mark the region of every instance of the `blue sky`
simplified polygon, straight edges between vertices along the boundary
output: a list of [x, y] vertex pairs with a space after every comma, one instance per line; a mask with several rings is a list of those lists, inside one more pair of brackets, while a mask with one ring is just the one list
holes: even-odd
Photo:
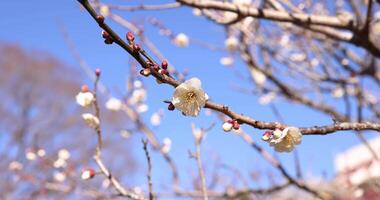
[[[102, 68], [102, 81], [117, 94], [115, 88], [120, 88], [123, 92], [128, 70], [128, 62], [130, 58], [122, 49], [115, 45], [105, 46], [100, 36], [101, 31], [87, 13], [80, 9], [79, 4], [74, 0], [58, 1], [38, 0], [34, 1], [2, 1], [3, 8], [0, 14], [0, 41], [20, 44], [23, 48], [48, 52], [68, 64], [74, 66], [78, 65], [70, 53], [64, 41], [59, 24], [63, 24], [83, 57], [92, 66]], [[196, 45], [180, 49], [176, 47], [166, 38], [159, 35], [157, 29], [148, 26], [145, 33], [156, 44], [167, 58], [172, 63], [180, 70], [189, 69], [191, 77], [195, 76], [201, 79], [204, 88], [212, 99], [217, 102], [226, 104], [237, 111], [261, 120], [272, 121], [276, 120], [269, 106], [263, 106], [258, 103], [256, 97], [231, 90], [233, 85], [252, 90], [245, 67], [239, 60], [234, 68], [225, 68], [219, 64], [219, 59], [227, 54], [222, 52], [214, 52]], [[248, 175], [248, 171], [256, 169], [265, 172], [273, 169], [252, 149], [239, 138], [230, 134], [224, 133], [221, 128], [221, 122], [213, 118], [204, 117], [204, 110], [199, 118], [183, 117], [178, 111], [170, 112], [165, 110], [165, 117], [160, 127], [153, 127], [159, 138], [170, 137], [173, 142], [171, 154], [182, 171], [181, 173], [182, 181], [189, 183], [188, 174], [196, 173], [195, 161], [188, 158], [188, 150], [194, 150], [190, 124], [194, 123], [199, 127], [208, 127], [211, 123], [216, 122], [216, 126], [208, 134], [203, 146], [204, 157], [206, 166], [217, 154], [221, 161], [242, 170], [244, 175]], [[305, 175], [319, 176], [325, 171], [330, 178], [334, 175], [333, 159], [335, 154], [359, 142], [351, 132], [340, 132], [326, 136], [306, 136], [298, 148], [300, 156], [302, 169]], [[170, 28], [177, 33], [183, 32], [193, 38], [222, 46], [225, 38], [223, 29], [210, 22], [192, 15], [192, 10], [187, 8], [173, 10], [149, 12], [135, 12], [123, 15], [129, 19], [137, 21], [145, 16], [153, 16], [164, 22]], [[330, 124], [330, 119], [323, 115], [309, 110], [302, 106], [277, 101], [276, 103], [286, 123], [297, 126], [306, 126]], [[149, 90], [148, 104], [150, 109], [144, 116], [148, 121], [150, 114], [167, 106], [161, 101], [170, 98], [173, 91], [169, 86], [158, 86], [153, 79], [143, 79]], [[157, 154], [153, 152], [153, 180], [158, 183], [165, 175], [164, 171], [168, 169], [166, 165]], [[285, 165], [290, 172], [294, 175], [293, 154], [275, 154]], [[273, 152], [265, 143], [260, 140], [262, 131], [243, 126], [244, 130], [248, 132], [260, 145]], [[136, 156], [140, 160], [141, 166], [145, 164], [143, 153], [135, 150]], [[126, 30], [115, 24], [111, 23], [118, 33], [124, 35]], [[140, 171], [142, 179], [135, 179], [138, 183], [145, 184], [144, 168]], [[243, 80], [237, 76], [237, 72], [248, 79]], [[140, 141], [136, 139], [136, 148], [140, 148]], [[119, 1], [127, 4], [131, 1]], [[157, 2], [152, 0], [143, 2]]]

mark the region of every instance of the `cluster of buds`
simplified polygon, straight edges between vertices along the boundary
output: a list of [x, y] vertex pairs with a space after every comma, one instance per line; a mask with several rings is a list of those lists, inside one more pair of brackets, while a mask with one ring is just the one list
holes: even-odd
[[225, 132], [228, 132], [232, 130], [232, 129], [237, 130], [240, 128], [240, 125], [238, 121], [234, 119], [231, 119], [223, 123], [222, 127]]
[[161, 64], [161, 66], [155, 63], [153, 63], [149, 61], [146, 62], [147, 66], [143, 68], [145, 69], [140, 70], [140, 74], [147, 77], [147, 76], [151, 75], [152, 71], [151, 70], [157, 71], [159, 73], [163, 75], [169, 75], [168, 68], [168, 62], [165, 60], [163, 60]]
[[102, 32], [102, 36], [105, 40], [104, 41], [105, 44], [111, 44], [115, 41], [113, 39], [109, 33], [103, 30]]

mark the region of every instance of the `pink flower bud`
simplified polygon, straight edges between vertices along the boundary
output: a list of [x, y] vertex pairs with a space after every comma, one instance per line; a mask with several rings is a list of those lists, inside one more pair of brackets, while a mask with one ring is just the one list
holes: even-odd
[[89, 91], [89, 89], [88, 85], [82, 85], [81, 88], [81, 92], [83, 92], [84, 93]]
[[132, 32], [128, 32], [126, 36], [127, 40], [130, 41], [134, 41], [135, 37], [134, 39], [134, 36]]

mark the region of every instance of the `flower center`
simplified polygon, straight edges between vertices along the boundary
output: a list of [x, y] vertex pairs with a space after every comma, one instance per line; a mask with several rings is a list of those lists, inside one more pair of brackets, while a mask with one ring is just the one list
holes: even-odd
[[190, 91], [190, 92], [185, 93], [183, 96], [186, 103], [191, 103], [195, 102], [196, 98], [196, 94], [194, 92]]

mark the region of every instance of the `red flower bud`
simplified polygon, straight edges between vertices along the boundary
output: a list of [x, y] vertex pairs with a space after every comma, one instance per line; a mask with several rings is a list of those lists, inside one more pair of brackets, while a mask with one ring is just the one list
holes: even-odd
[[133, 50], [137, 52], [140, 51], [141, 48], [140, 47], [138, 44], [133, 44], [132, 46]]
[[167, 69], [168, 65], [168, 64], [167, 60], [163, 60], [161, 65], [163, 69]]
[[173, 111], [175, 108], [174, 104], [170, 103], [169, 102], [168, 109], [168, 110]]
[[110, 38], [110, 37], [109, 33], [103, 30], [102, 33], [102, 37], [105, 39]]
[[160, 69], [158, 72], [163, 75], [168, 75], [169, 74], [167, 70], [165, 69]]
[[98, 68], [96, 68], [95, 72], [96, 76], [98, 76], [99, 77], [101, 73], [101, 70]]
[[98, 15], [97, 17], [96, 15], [96, 20], [99, 24], [103, 24], [105, 19], [104, 16], [100, 15]]
[[160, 69], [159, 65], [155, 64], [154, 63], [153, 68], [154, 70], [158, 71]]
[[106, 38], [104, 41], [105, 44], [112, 44], [113, 42], [114, 41], [110, 38]]
[[233, 124], [233, 129], [238, 130], [240, 128], [240, 124], [236, 121], [234, 121]]
[[128, 32], [126, 36], [127, 40], [130, 41], [134, 41], [134, 36], [132, 32]]

